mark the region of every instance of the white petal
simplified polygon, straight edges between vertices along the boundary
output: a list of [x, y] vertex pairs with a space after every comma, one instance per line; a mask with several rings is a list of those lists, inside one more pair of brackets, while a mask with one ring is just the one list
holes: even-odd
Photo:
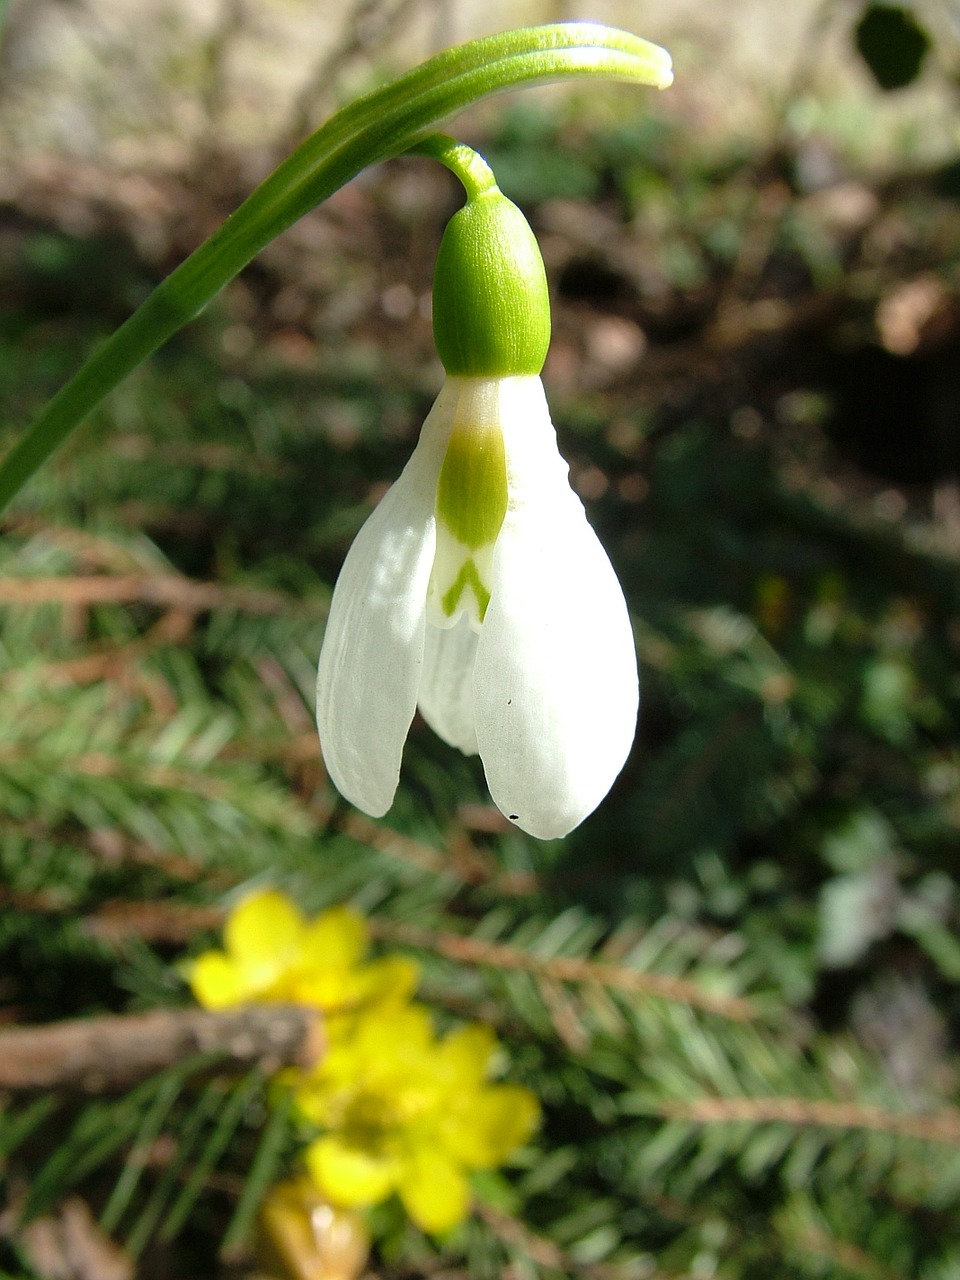
[[405, 469], [361, 529], [346, 558], [334, 592], [319, 663], [317, 687], [317, 721], [325, 763], [333, 781], [343, 795], [372, 816], [381, 817], [391, 805], [398, 781], [403, 747], [416, 704], [423, 652], [425, 603], [435, 544], [434, 509], [437, 482], [459, 390], [446, 383], [424, 424], [418, 444]]
[[495, 552], [491, 600], [479, 638], [475, 677], [477, 738], [489, 788], [498, 807], [524, 830], [543, 839], [565, 835], [599, 804], [623, 766], [635, 733], [638, 698], [637, 666], [631, 625], [619, 582], [567, 479], [539, 379], [518, 377], [501, 383], [501, 422], [506, 443], [510, 504]]
[[418, 699], [419, 708], [425, 720], [441, 738], [467, 755], [476, 754], [478, 748], [474, 720], [474, 702], [473, 681], [478, 635], [465, 613], [453, 627], [440, 628], [429, 623], [426, 628], [422, 675]]

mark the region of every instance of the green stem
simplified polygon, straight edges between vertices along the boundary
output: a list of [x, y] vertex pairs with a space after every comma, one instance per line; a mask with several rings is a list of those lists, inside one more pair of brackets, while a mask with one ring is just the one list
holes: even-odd
[[423, 138], [407, 150], [407, 155], [419, 155], [434, 159], [449, 169], [462, 184], [470, 201], [486, 193], [498, 191], [495, 175], [481, 155], [468, 146], [445, 134], [435, 133]]
[[590, 23], [568, 23], [516, 30], [475, 41], [441, 53], [395, 81], [343, 108], [284, 161], [218, 230], [160, 284], [137, 311], [92, 356], [77, 374], [50, 402], [0, 463], [0, 511], [90, 411], [131, 371], [199, 312], [266, 244], [368, 166], [416, 147], [424, 130], [487, 95], [504, 90], [587, 76], [664, 87], [671, 82], [670, 58], [664, 50], [626, 32]]

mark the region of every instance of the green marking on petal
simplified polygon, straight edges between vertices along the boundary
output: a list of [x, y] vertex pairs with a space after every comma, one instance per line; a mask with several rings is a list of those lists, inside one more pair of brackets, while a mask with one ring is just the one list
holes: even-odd
[[448, 617], [452, 617], [459, 604], [463, 591], [469, 587], [473, 592], [477, 602], [479, 614], [479, 622], [483, 621], [490, 599], [490, 592], [483, 583], [474, 560], [470, 558], [463, 563], [452, 585], [444, 594], [441, 599], [443, 611]]
[[499, 427], [457, 421], [453, 427], [439, 476], [436, 500], [436, 513], [457, 540], [473, 550], [493, 543], [498, 535], [507, 509], [507, 479], [504, 443]]

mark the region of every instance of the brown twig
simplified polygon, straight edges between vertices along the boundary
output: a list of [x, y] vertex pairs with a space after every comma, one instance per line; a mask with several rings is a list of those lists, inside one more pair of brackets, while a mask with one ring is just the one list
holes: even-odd
[[301, 606], [295, 598], [276, 591], [245, 587], [231, 587], [188, 579], [172, 574], [142, 575], [99, 575], [35, 578], [7, 578], [0, 585], [0, 605], [34, 605], [51, 603], [86, 607], [101, 604], [130, 604], [139, 603], [194, 612], [202, 612], [220, 608], [233, 608], [245, 613], [267, 616], [289, 614]]
[[701, 1124], [744, 1122], [755, 1124], [781, 1122], [796, 1126], [818, 1126], [889, 1133], [928, 1141], [960, 1145], [960, 1109], [950, 1108], [927, 1112], [899, 1112], [874, 1105], [828, 1100], [813, 1100], [795, 1097], [711, 1097], [660, 1103], [656, 1111], [664, 1118], [686, 1120]]
[[163, 901], [147, 902], [106, 902], [97, 912], [86, 917], [83, 922], [83, 933], [109, 944], [121, 942], [131, 937], [155, 944], [183, 945], [201, 933], [214, 931], [222, 927], [227, 913], [221, 906], [201, 906]]
[[[155, 561], [138, 545], [128, 546], [103, 535], [70, 526], [54, 524], [34, 514], [6, 511], [0, 524], [3, 531], [21, 538], [40, 538], [44, 544], [67, 552], [74, 562], [75, 569], [83, 565], [88, 571], [92, 568], [113, 574], [152, 573], [157, 571]], [[119, 451], [120, 441], [115, 439], [112, 446], [114, 451]]]
[[0, 1031], [0, 1090], [27, 1091], [62, 1089], [92, 1094], [122, 1090], [195, 1054], [209, 1054], [219, 1071], [241, 1071], [258, 1064], [268, 1073], [293, 1064], [308, 1068], [321, 1058], [325, 1044], [318, 1010], [298, 1005], [262, 1004], [215, 1012], [195, 1009], [158, 1010], [142, 1015], [100, 1016], [35, 1027], [18, 1027]]
[[581, 958], [560, 956], [540, 957], [520, 948], [450, 933], [435, 932], [410, 925], [371, 920], [371, 926], [380, 938], [431, 951], [458, 962], [500, 969], [525, 971], [539, 977], [561, 982], [596, 984], [614, 990], [659, 998], [683, 1004], [738, 1021], [747, 1021], [756, 1017], [756, 1011], [750, 1001], [740, 997], [722, 995], [707, 991], [690, 980], [645, 972]]
[[13, 1239], [26, 1256], [32, 1273], [64, 1280], [135, 1280], [136, 1266], [134, 1259], [112, 1240], [97, 1223], [86, 1203], [77, 1196], [70, 1196], [49, 1214], [24, 1221], [22, 1215], [25, 1203], [9, 1206], [0, 1219], [0, 1236]]

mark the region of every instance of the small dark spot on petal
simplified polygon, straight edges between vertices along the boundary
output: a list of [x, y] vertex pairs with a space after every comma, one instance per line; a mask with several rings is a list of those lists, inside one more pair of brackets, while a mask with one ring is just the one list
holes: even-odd
[[512, 698], [507, 700], [507, 706], [512, 705]]
[[514, 814], [509, 814], [508, 816], [509, 820], [513, 821], [517, 821], [520, 815]]

